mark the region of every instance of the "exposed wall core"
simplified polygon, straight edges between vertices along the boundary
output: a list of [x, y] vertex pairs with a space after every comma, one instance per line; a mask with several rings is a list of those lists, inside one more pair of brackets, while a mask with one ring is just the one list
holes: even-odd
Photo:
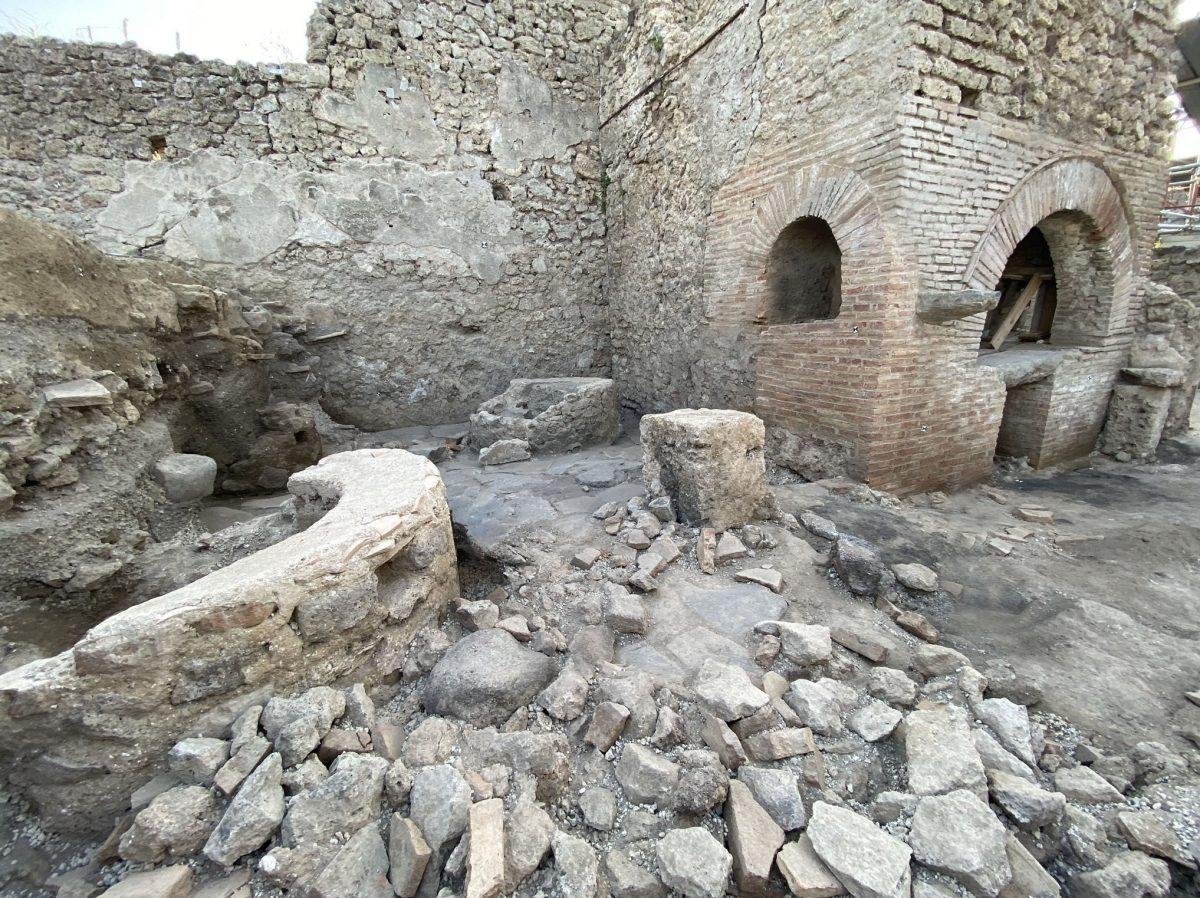
[[829, 224], [821, 218], [807, 216], [798, 219], [787, 226], [776, 239], [767, 260], [766, 274], [769, 288], [769, 307], [765, 310], [766, 324], [790, 324], [837, 317], [841, 304], [841, 251]]

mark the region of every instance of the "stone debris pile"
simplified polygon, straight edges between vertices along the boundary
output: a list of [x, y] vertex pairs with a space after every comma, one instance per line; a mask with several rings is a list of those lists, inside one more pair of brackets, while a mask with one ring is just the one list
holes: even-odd
[[615, 440], [620, 430], [615, 384], [611, 379], [591, 377], [561, 377], [540, 379], [514, 379], [504, 392], [482, 404], [470, 419], [469, 442], [480, 450], [480, 462], [486, 465], [502, 464], [529, 459], [533, 453], [565, 452], [587, 446], [608, 444]]

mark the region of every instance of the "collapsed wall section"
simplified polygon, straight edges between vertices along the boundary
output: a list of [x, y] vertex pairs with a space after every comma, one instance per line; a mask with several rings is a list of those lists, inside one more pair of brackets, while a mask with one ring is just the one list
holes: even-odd
[[155, 773], [170, 745], [184, 735], [220, 735], [238, 713], [274, 694], [346, 678], [370, 683], [392, 674], [402, 665], [413, 634], [440, 614], [458, 590], [455, 552], [444, 488], [436, 467], [426, 459], [398, 450], [361, 450], [330, 456], [288, 481], [302, 523], [314, 522], [306, 530], [177, 590], [124, 611], [93, 628], [71, 650], [0, 675], [0, 717], [8, 735], [1, 750], [10, 784], [31, 800], [52, 828], [70, 830], [97, 824], [126, 807], [131, 790]]
[[295, 318], [306, 357], [293, 364], [298, 382], [314, 371], [326, 384], [320, 401], [334, 417], [369, 428], [461, 418], [515, 376], [604, 374], [608, 368], [601, 286], [603, 251], [595, 76], [599, 51], [624, 19], [624, 5], [583, 0], [566, 3], [357, 2], [319, 5], [310, 26], [310, 64], [250, 66], [154, 56], [130, 46], [87, 45], [0, 37], [0, 128], [7, 137], [0, 166], [0, 203], [20, 207], [97, 240], [107, 252], [160, 256], [182, 263], [224, 288], [244, 292], [269, 313]]

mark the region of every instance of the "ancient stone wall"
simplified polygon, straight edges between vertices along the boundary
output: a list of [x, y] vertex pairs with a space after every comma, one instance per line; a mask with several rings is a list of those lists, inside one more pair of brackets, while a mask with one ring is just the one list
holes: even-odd
[[308, 529], [177, 590], [119, 613], [91, 629], [73, 648], [55, 657], [33, 662], [0, 677], [0, 719], [9, 735], [2, 750], [9, 782], [32, 800], [52, 828], [101, 828], [128, 803], [130, 791], [159, 770], [166, 749], [183, 734], [219, 735], [238, 713], [275, 693], [347, 678], [374, 683], [400, 669], [415, 632], [438, 617], [459, 588], [447, 498], [437, 469], [426, 459], [398, 450], [360, 450], [330, 456], [289, 480], [299, 519]]
[[322, 4], [310, 23], [310, 65], [229, 65], [155, 56], [133, 48], [0, 37], [0, 203], [27, 210], [95, 239], [109, 252], [160, 256], [185, 263], [224, 288], [245, 294], [264, 311], [294, 319], [308, 356], [294, 364], [299, 381], [315, 371], [326, 383], [321, 402], [335, 418], [371, 427], [465, 417], [482, 399], [500, 392], [512, 376], [606, 373], [608, 353], [601, 293], [604, 233], [596, 126], [598, 53], [624, 19], [624, 4], [592, 1], [473, 3], [363, 0]]

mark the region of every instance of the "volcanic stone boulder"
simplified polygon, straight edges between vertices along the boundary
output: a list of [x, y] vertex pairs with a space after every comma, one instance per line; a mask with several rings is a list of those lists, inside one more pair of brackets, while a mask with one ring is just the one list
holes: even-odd
[[644, 458], [643, 473], [648, 492], [652, 497], [670, 496], [680, 519], [690, 524], [710, 526], [719, 530], [743, 525], [752, 520], [765, 496], [765, 424], [753, 414], [731, 410], [681, 409], [669, 413], [643, 416], [641, 423], [641, 438]]
[[555, 666], [551, 659], [522, 645], [503, 629], [491, 628], [469, 634], [457, 642], [434, 666], [425, 688], [424, 703], [429, 713], [454, 717], [482, 727], [502, 723], [518, 708], [530, 702], [554, 678]]
[[611, 443], [620, 431], [614, 381], [604, 378], [564, 378], [514, 379], [505, 392], [485, 402], [470, 419], [470, 443], [481, 449], [501, 440], [525, 440], [533, 452], [564, 452], [587, 446]]

